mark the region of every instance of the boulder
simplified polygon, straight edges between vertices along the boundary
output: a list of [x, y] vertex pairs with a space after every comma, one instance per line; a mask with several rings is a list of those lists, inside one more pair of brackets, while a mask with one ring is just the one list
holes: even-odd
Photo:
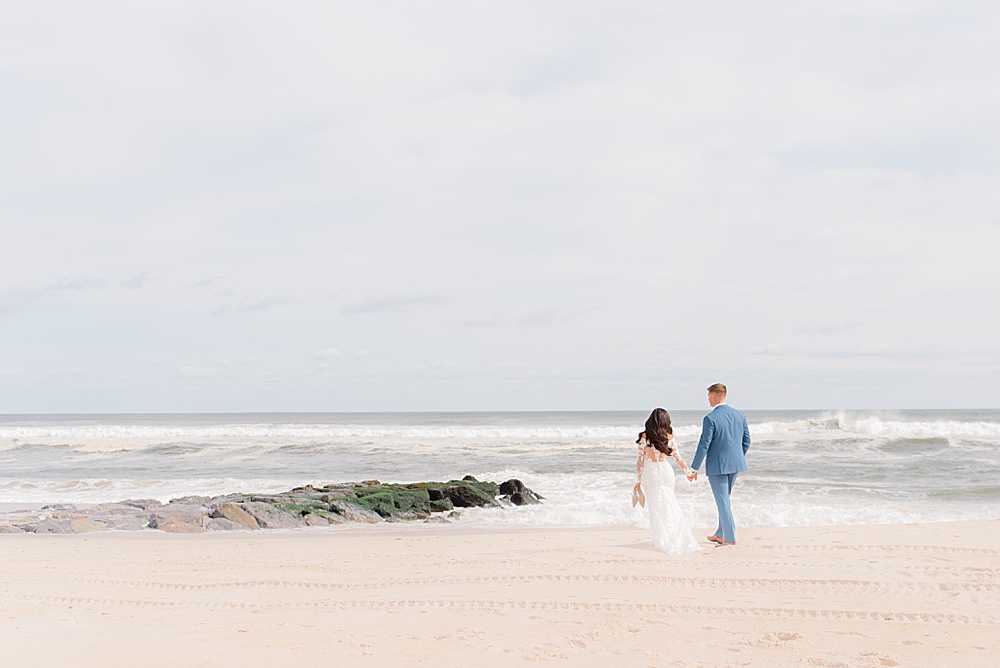
[[210, 501], [212, 497], [196, 495], [190, 495], [183, 497], [179, 497], [175, 499], [171, 499], [168, 505], [178, 504], [193, 505], [204, 505]]
[[429, 503], [429, 508], [432, 513], [437, 512], [444, 512], [451, 511], [454, 506], [450, 499], [446, 498], [438, 500], [431, 500]]
[[320, 514], [314, 513], [310, 513], [303, 516], [304, 523], [308, 526], [328, 526], [331, 522]]
[[382, 517], [373, 511], [348, 501], [340, 500], [342, 501], [330, 501], [330, 511], [343, 517], [347, 522], [368, 523], [377, 523], [383, 521]]
[[215, 497], [187, 496], [163, 504], [151, 499], [134, 499], [117, 503], [105, 503], [80, 508], [66, 504], [46, 505], [41, 513], [35, 509], [0, 514], [0, 533], [34, 532], [39, 533], [80, 533], [111, 530], [135, 531], [150, 528], [176, 533], [198, 533], [208, 530], [219, 531], [292, 528], [357, 522], [368, 523], [407, 521], [436, 517], [435, 522], [458, 518], [454, 508], [496, 506], [498, 494], [505, 505], [521, 505], [539, 502], [542, 498], [514, 478], [499, 485], [466, 475], [462, 480], [405, 484], [383, 484], [375, 480], [358, 483], [340, 483], [318, 487], [309, 485], [274, 494], [228, 494]]
[[349, 520], [344, 516], [329, 510], [317, 510], [304, 516], [303, 519], [308, 525], [312, 526], [320, 524], [316, 518], [321, 518], [331, 525], [347, 524]]
[[74, 533], [69, 520], [44, 519], [36, 523], [28, 524], [24, 525], [24, 530], [30, 532], [38, 534], [69, 534]]
[[208, 509], [201, 505], [171, 502], [171, 503], [155, 509], [151, 513], [148, 524], [150, 528], [162, 529], [162, 526], [172, 523], [188, 524], [203, 527], [206, 521]]
[[130, 504], [120, 503], [106, 503], [95, 506], [91, 512], [103, 515], [139, 515], [143, 514], [143, 509]]
[[202, 525], [176, 521], [168, 521], [163, 523], [159, 523], [154, 527], [151, 522], [150, 528], [155, 528], [162, 531], [170, 533], [183, 533], [187, 534], [196, 533], [203, 533], [207, 531]]
[[163, 504], [157, 500], [153, 499], [132, 499], [119, 502], [121, 503], [116, 505], [124, 505], [129, 506], [143, 510], [148, 510], [162, 506]]
[[445, 495], [455, 507], [485, 507], [498, 505], [494, 498], [497, 492], [497, 485], [487, 482], [469, 481], [464, 479], [460, 481], [452, 481], [441, 488]]
[[383, 485], [375, 487], [362, 487], [354, 489], [358, 499], [356, 503], [375, 512], [385, 519], [420, 519], [428, 517], [430, 513], [429, 495], [426, 489], [415, 486]]
[[109, 530], [109, 526], [107, 524], [87, 518], [71, 519], [69, 523], [73, 532], [78, 534], [105, 531]]
[[498, 491], [502, 498], [508, 500], [513, 504], [518, 506], [540, 504], [542, 498], [523, 484], [519, 479], [510, 479], [500, 484]]
[[262, 501], [252, 501], [244, 503], [239, 506], [256, 520], [259, 526], [266, 529], [287, 528], [294, 528], [304, 526], [301, 516], [277, 506]]
[[243, 528], [251, 530], [256, 530], [261, 528], [256, 519], [249, 513], [239, 506], [233, 503], [226, 503], [212, 512], [211, 517], [225, 519], [234, 523], [239, 524]]
[[126, 531], [137, 531], [142, 530], [148, 527], [148, 517], [144, 515], [139, 516], [112, 516], [99, 519], [106, 522], [111, 530]]
[[238, 523], [222, 517], [211, 518], [206, 524], [205, 527], [208, 531], [222, 531], [247, 530], [247, 527], [242, 524]]

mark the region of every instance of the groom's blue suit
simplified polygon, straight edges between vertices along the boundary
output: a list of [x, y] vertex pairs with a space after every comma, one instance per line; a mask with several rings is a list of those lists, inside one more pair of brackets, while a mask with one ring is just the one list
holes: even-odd
[[747, 471], [745, 456], [751, 442], [747, 420], [743, 413], [721, 402], [704, 418], [701, 437], [691, 467], [696, 472], [704, 461], [719, 513], [719, 526], [715, 535], [727, 543], [735, 543], [735, 527], [730, 504], [730, 494], [738, 472]]

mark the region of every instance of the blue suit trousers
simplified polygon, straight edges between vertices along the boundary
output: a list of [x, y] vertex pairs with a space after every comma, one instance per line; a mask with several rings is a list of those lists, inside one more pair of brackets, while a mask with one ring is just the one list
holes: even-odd
[[730, 502], [730, 495], [738, 473], [708, 476], [717, 507], [719, 518], [719, 525], [715, 535], [722, 538], [724, 542], [735, 542], [735, 525]]

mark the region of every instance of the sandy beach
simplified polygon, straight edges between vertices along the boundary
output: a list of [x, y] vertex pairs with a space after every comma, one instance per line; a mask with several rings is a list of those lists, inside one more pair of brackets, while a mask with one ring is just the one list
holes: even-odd
[[219, 666], [296, 661], [378, 666], [405, 663], [447, 666], [486, 661], [499, 664], [682, 666], [995, 666], [1000, 645], [994, 630], [1000, 619], [1000, 520], [919, 525], [743, 529], [738, 545], [671, 557], [651, 549], [647, 531], [629, 528], [472, 528], [455, 525], [393, 525], [355, 528], [184, 535], [109, 533], [64, 536], [0, 535], [0, 641], [7, 666]]

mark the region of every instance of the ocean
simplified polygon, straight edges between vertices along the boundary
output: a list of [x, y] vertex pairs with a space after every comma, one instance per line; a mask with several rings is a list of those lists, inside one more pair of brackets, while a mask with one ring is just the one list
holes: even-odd
[[[231, 492], [277, 492], [301, 485], [376, 479], [385, 482], [447, 480], [472, 475], [481, 480], [517, 478], [547, 499], [541, 506], [465, 510], [458, 521], [476, 525], [521, 524], [545, 526], [646, 525], [645, 511], [631, 508], [630, 491], [635, 479], [636, 436], [649, 412], [605, 411], [597, 412], [313, 413], [94, 415], [0, 415], [0, 503], [100, 503], [135, 498], [169, 499], [187, 495], [216, 495]], [[739, 476], [734, 493], [734, 509], [739, 526], [805, 526], [847, 524], [883, 524], [1000, 518], [1000, 410], [830, 411], [746, 411], [754, 441], [748, 456], [750, 471]], [[716, 514], [706, 477], [689, 484], [678, 471], [677, 496], [694, 527], [714, 527]], [[672, 411], [678, 447], [686, 461], [691, 462], [705, 411]]]

